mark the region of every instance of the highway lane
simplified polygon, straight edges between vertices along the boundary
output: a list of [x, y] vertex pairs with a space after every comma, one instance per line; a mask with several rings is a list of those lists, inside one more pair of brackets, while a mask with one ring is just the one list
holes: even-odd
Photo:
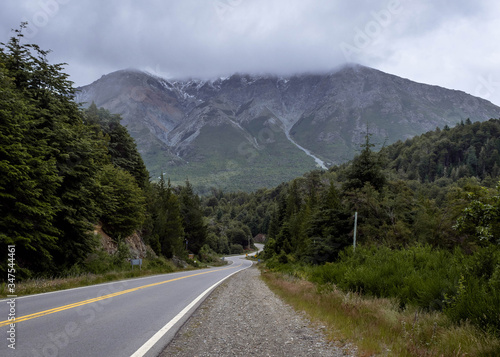
[[[16, 324], [15, 329], [15, 350], [8, 347], [10, 343], [7, 339], [10, 328], [7, 321], [10, 307], [9, 300], [0, 300], [0, 329], [4, 331], [5, 338], [0, 341], [0, 356], [69, 356], [73, 357], [106, 356], [156, 356], [166, 345], [203, 299], [196, 301], [203, 293], [208, 294], [216, 285], [229, 276], [250, 266], [251, 262], [240, 256], [226, 258], [234, 263], [221, 267], [160, 275], [96, 285], [92, 286], [18, 298], [15, 301]], [[189, 310], [187, 314], [183, 315], [183, 310]]]

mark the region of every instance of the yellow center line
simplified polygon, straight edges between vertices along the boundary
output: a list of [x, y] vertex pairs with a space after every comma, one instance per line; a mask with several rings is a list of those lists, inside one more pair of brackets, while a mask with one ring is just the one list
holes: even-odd
[[15, 320], [9, 321], [11, 320], [0, 321], [0, 327], [29, 320], [66, 310], [114, 297], [136, 291], [150, 287], [156, 286], [167, 283], [187, 278], [220, 271], [233, 268], [236, 268], [242, 265], [241, 263], [240, 265], [221, 269], [203, 272], [159, 282], [141, 286], [118, 292], [74, 303], [58, 307], [51, 309], [38, 312], [20, 317], [16, 317]]

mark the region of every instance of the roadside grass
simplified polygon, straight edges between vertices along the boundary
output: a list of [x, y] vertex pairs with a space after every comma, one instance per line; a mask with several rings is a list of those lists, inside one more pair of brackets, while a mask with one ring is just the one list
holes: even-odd
[[138, 266], [132, 267], [129, 265], [122, 266], [112, 271], [100, 273], [89, 273], [75, 274], [62, 277], [44, 278], [32, 278], [15, 283], [15, 293], [7, 291], [7, 285], [3, 282], [0, 287], [0, 298], [4, 298], [13, 294], [20, 296], [50, 292], [67, 289], [92, 285], [108, 282], [153, 275], [169, 273], [179, 271], [197, 269], [192, 266], [185, 268], [180, 268], [176, 266], [170, 261], [163, 259], [159, 265], [157, 259], [149, 260], [143, 258], [143, 266], [140, 270]]
[[[134, 268], [134, 270], [126, 271], [113, 271], [102, 274], [96, 274], [88, 273], [75, 276], [56, 278], [34, 278], [16, 283], [15, 288], [15, 296], [21, 296], [44, 293], [92, 285], [108, 282], [132, 278], [172, 272], [175, 270], [167, 269], [157, 269], [139, 270], [138, 268]], [[0, 298], [5, 298], [13, 293], [7, 291], [5, 283], [2, 283], [0, 290]]]
[[110, 269], [110, 265], [105, 265], [102, 267], [94, 268], [94, 273], [87, 272], [83, 273], [70, 273], [60, 277], [42, 278], [31, 278], [21, 281], [15, 282], [15, 291], [11, 292], [7, 290], [7, 285], [5, 282], [0, 284], [0, 299], [5, 298], [9, 295], [24, 296], [74, 288], [121, 280], [175, 272], [192, 270], [226, 265], [228, 263], [218, 258], [208, 262], [201, 262], [196, 255], [195, 259], [186, 259], [188, 267], [178, 267], [170, 260], [162, 258], [147, 258], [143, 259], [143, 265], [141, 269], [137, 266], [132, 267], [127, 263], [123, 263]]
[[185, 271], [226, 265], [228, 261], [223, 261], [219, 256], [204, 256], [200, 257], [196, 256], [192, 259], [184, 259], [188, 265], [184, 267], [179, 267], [172, 261], [162, 257], [144, 258], [142, 267], [136, 266], [133, 267], [128, 263], [118, 259], [103, 252], [99, 252], [90, 259], [87, 260], [84, 268], [76, 267], [60, 276], [46, 277], [35, 277], [15, 282], [15, 287], [14, 291], [9, 291], [7, 283], [4, 282], [0, 283], [0, 299], [5, 298], [9, 295], [24, 296], [74, 288], [121, 280], [175, 272], [180, 271]]
[[467, 323], [459, 325], [454, 324], [441, 312], [425, 312], [418, 308], [407, 305], [402, 311], [396, 299], [366, 297], [354, 292], [344, 293], [332, 285], [320, 285], [285, 274], [272, 272], [263, 268], [261, 277], [275, 293], [297, 310], [306, 312], [312, 321], [326, 326], [327, 335], [330, 340], [340, 345], [351, 343], [357, 346], [360, 356], [453, 356], [460, 357], [464, 356], [491, 357], [500, 355], [500, 339], [491, 334], [487, 334]]

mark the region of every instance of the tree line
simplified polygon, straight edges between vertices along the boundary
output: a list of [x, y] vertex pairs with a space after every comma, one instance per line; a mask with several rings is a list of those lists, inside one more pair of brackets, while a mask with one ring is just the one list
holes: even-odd
[[434, 182], [442, 178], [450, 179], [454, 182], [464, 177], [476, 177], [481, 180], [498, 177], [500, 173], [500, 124], [498, 120], [493, 120], [472, 123], [470, 119], [463, 120], [452, 130], [447, 126], [442, 130], [438, 128], [434, 131], [431, 131], [404, 142], [400, 141], [384, 149], [383, 153], [387, 158], [389, 167], [397, 172], [402, 179], [409, 180], [417, 180], [421, 182]]

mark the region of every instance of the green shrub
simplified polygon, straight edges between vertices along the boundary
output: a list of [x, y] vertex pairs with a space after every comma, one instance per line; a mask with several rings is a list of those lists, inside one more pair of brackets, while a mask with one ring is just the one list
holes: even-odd
[[106, 252], [101, 250], [97, 250], [89, 255], [84, 262], [84, 271], [94, 274], [103, 274], [113, 269], [113, 257]]
[[230, 246], [230, 250], [231, 254], [243, 254], [244, 252], [243, 246], [240, 244], [231, 244]]
[[130, 251], [128, 247], [125, 242], [119, 240], [118, 245], [118, 249], [114, 254], [112, 257], [113, 264], [115, 268], [121, 269], [127, 267], [129, 264], [129, 260], [131, 257]]
[[486, 331], [491, 331], [500, 336], [500, 248], [491, 246], [479, 249], [474, 255], [464, 258], [464, 268], [460, 279], [456, 287], [455, 294], [446, 297], [446, 303], [444, 311], [451, 320], [457, 322], [469, 321], [475, 325]]
[[196, 255], [194, 259], [186, 259], [186, 262], [190, 265], [194, 267], [200, 267], [200, 263], [198, 259], [197, 260]]
[[466, 255], [458, 248], [453, 252], [428, 246], [415, 245], [402, 250], [392, 250], [386, 247], [358, 247], [355, 251], [350, 247], [341, 252], [337, 262], [305, 267], [289, 263], [286, 255], [276, 255], [266, 261], [266, 266], [272, 270], [297, 276], [306, 273], [309, 280], [321, 286], [333, 284], [345, 291], [353, 291], [378, 297], [397, 298], [402, 309], [409, 305], [416, 306], [428, 311], [443, 311], [453, 321], [457, 323], [468, 321], [482, 329], [500, 335], [500, 248], [493, 246], [478, 249], [474, 254]]
[[200, 260], [201, 261], [207, 263], [218, 262], [219, 258], [216, 252], [207, 244], [206, 244], [201, 247], [199, 254]]
[[173, 263], [167, 260], [163, 257], [157, 257], [153, 258], [145, 259], [143, 261], [143, 269], [157, 270], [162, 272], [163, 273], [167, 273], [175, 271], [175, 267]]

